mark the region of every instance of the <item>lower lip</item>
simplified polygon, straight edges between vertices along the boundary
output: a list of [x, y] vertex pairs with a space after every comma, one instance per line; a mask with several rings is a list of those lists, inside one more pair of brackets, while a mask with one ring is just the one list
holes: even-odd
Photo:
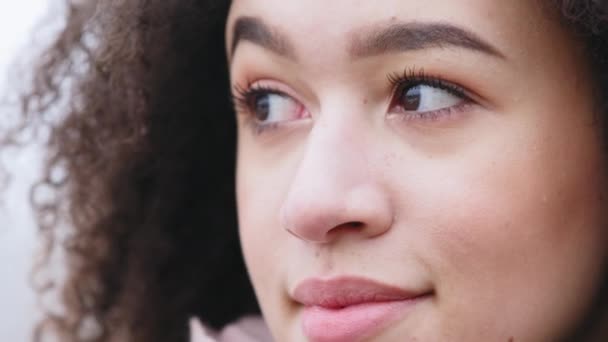
[[424, 296], [401, 301], [377, 302], [359, 304], [339, 309], [331, 309], [322, 307], [314, 306], [305, 307], [302, 313], [302, 326], [305, 336], [312, 342], [350, 342], [359, 341], [373, 336], [385, 328], [393, 322], [401, 318], [418, 302], [425, 297]]

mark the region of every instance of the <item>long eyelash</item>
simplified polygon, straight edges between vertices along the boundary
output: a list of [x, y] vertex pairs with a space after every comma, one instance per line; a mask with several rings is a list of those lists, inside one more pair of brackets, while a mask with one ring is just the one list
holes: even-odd
[[447, 82], [440, 78], [426, 74], [424, 69], [406, 68], [402, 73], [391, 73], [387, 77], [394, 94], [399, 88], [408, 87], [419, 85], [425, 85], [444, 90], [458, 97], [468, 100], [471, 100], [465, 89], [452, 83]]
[[279, 128], [279, 123], [261, 123], [256, 120], [254, 113], [253, 102], [257, 96], [271, 94], [280, 94], [284, 95], [284, 92], [267, 86], [259, 85], [253, 85], [249, 81], [246, 87], [242, 87], [238, 84], [234, 86], [231, 95], [231, 97], [236, 113], [241, 113], [245, 115], [245, 123], [252, 131], [256, 135], [260, 135], [264, 132]]
[[248, 107], [248, 100], [250, 93], [247, 89], [251, 88], [248, 86], [244, 88], [237, 84], [234, 85], [231, 93], [230, 94], [231, 100], [237, 112]]
[[235, 108], [237, 112], [251, 113], [252, 109], [252, 102], [257, 96], [269, 94], [269, 93], [282, 95], [283, 93], [282, 91], [269, 87], [261, 85], [251, 85], [249, 82], [246, 87], [242, 87], [238, 84], [233, 87], [233, 91], [231, 95], [232, 101]]

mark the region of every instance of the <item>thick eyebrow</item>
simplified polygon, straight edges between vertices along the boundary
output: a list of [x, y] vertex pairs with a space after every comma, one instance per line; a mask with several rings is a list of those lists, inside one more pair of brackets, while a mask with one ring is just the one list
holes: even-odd
[[[409, 23], [396, 23], [355, 32], [352, 36], [348, 51], [351, 56], [360, 58], [383, 54], [384, 53], [413, 51], [431, 48], [451, 46], [464, 48], [504, 59], [504, 55], [489, 43], [484, 41], [474, 33], [453, 25], [445, 23], [426, 23], [413, 22]], [[230, 46], [230, 57], [234, 54], [235, 49], [241, 41], [248, 41], [263, 47], [279, 55], [295, 59], [295, 51], [286, 36], [280, 32], [271, 28], [259, 18], [244, 16], [238, 18], [233, 26], [232, 42]]]
[[261, 19], [253, 17], [244, 16], [237, 19], [233, 27], [232, 42], [230, 46], [230, 56], [232, 56], [240, 41], [248, 41], [261, 46], [279, 55], [294, 58], [294, 50], [286, 37], [282, 34], [274, 30], [264, 23]]
[[413, 22], [411, 23], [403, 23], [391, 24], [378, 28], [369, 29], [355, 34], [349, 49], [351, 55], [357, 57], [367, 57], [381, 54], [389, 52], [400, 52], [420, 50], [428, 48], [452, 46], [464, 48], [491, 55], [496, 57], [505, 58], [504, 54], [490, 44], [484, 41], [475, 34], [462, 28], [446, 23], [423, 23]]

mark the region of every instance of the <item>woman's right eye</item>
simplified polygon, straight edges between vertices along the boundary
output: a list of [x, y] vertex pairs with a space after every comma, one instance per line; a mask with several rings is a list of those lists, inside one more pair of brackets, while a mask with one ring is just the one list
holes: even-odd
[[264, 126], [275, 125], [304, 118], [309, 115], [305, 107], [299, 102], [292, 97], [281, 91], [270, 89], [253, 87], [243, 91], [239, 90], [235, 100], [237, 106], [237, 110], [243, 112], [251, 117], [254, 125], [263, 127]]
[[261, 123], [272, 123], [295, 120], [300, 118], [301, 113], [304, 107], [288, 96], [283, 94], [268, 92], [254, 96], [251, 102], [251, 107], [250, 109], [256, 120]]

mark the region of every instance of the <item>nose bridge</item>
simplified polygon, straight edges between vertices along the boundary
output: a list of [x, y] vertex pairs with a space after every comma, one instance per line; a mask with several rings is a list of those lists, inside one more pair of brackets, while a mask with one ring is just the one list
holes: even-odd
[[354, 227], [359, 231], [378, 232], [386, 228], [386, 217], [391, 216], [386, 209], [387, 204], [379, 187], [370, 171], [368, 156], [373, 150], [365, 133], [365, 128], [352, 122], [345, 124], [337, 116], [317, 122], [309, 135], [306, 148], [300, 162], [281, 210], [281, 217], [284, 228], [301, 239], [311, 242], [322, 243], [329, 242], [337, 228]]
[[299, 176], [304, 177], [318, 173], [317, 177], [306, 181], [311, 185], [330, 190], [333, 186], [337, 192], [344, 191], [365, 179], [368, 173], [367, 152], [365, 130], [357, 128], [355, 124], [345, 124], [335, 120], [326, 120], [320, 122], [311, 133], [306, 150], [299, 169]]

